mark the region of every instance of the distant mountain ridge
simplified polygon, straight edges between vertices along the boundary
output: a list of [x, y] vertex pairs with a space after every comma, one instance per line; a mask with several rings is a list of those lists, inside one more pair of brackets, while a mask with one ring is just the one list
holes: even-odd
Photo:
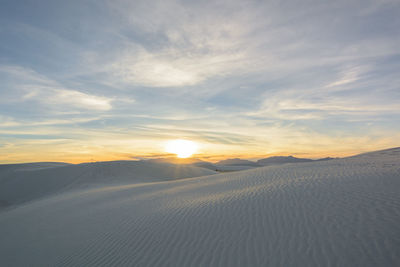
[[247, 166], [251, 166], [258, 167], [261, 165], [256, 162], [248, 160], [246, 160], [238, 158], [232, 158], [234, 159], [230, 159], [222, 160], [216, 163], [216, 165], [230, 165]]
[[232, 158], [219, 161], [220, 162], [213, 163], [195, 158], [179, 158], [171, 157], [151, 159], [146, 160], [150, 162], [165, 163], [170, 163], [177, 164], [190, 165], [216, 171], [235, 171], [248, 169], [252, 168], [268, 166], [275, 165], [279, 165], [289, 163], [301, 163], [321, 161], [331, 160], [335, 158], [328, 157], [314, 160], [306, 158], [299, 158], [292, 156], [273, 156], [254, 161], [237, 158]]
[[270, 157], [258, 160], [257, 162], [258, 164], [263, 166], [276, 165], [288, 163], [294, 163], [311, 162], [315, 160], [304, 158], [298, 158], [291, 156], [272, 156], [274, 157]]
[[229, 159], [218, 161], [220, 162], [215, 163], [216, 166], [220, 165], [229, 166], [244, 166], [259, 167], [264, 166], [277, 165], [289, 163], [300, 163], [318, 161], [322, 161], [334, 159], [335, 158], [328, 157], [315, 160], [306, 158], [299, 158], [292, 156], [271, 156], [273, 157], [264, 158], [257, 161], [243, 160], [245, 159], [235, 158]]

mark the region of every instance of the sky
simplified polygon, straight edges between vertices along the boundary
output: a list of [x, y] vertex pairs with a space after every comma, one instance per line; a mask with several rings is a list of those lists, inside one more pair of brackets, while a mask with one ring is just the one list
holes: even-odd
[[234, 157], [254, 159], [274, 155], [290, 155], [313, 158], [329, 156], [345, 156], [374, 150], [400, 146], [400, 1], [395, 0], [277, 1], [169, 1], [85, 0], [55, 1], [1, 0], [0, 21], [0, 163], [47, 161], [79, 162], [160, 157], [167, 155], [164, 148], [167, 140], [182, 139], [197, 142], [199, 150], [195, 156], [210, 161]]

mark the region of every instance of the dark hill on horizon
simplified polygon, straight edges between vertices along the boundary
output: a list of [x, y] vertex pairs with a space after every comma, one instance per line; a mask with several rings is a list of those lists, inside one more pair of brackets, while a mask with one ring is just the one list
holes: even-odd
[[[169, 163], [181, 165], [190, 165], [204, 168], [212, 170], [224, 171], [227, 170], [231, 171], [252, 168], [268, 166], [275, 165], [279, 165], [289, 163], [303, 163], [310, 162], [323, 161], [330, 160], [335, 158], [328, 157], [314, 160], [306, 158], [299, 158], [292, 156], [273, 156], [254, 161], [237, 158], [232, 158], [224, 160], [219, 161], [215, 163], [204, 161], [200, 159], [196, 158], [178, 158], [172, 157], [160, 158], [145, 160], [150, 162], [165, 163]], [[239, 168], [244, 167], [246, 168]]]
[[232, 158], [234, 159], [230, 159], [222, 160], [216, 163], [216, 165], [230, 165], [245, 166], [249, 166], [260, 167], [261, 165], [256, 162], [248, 160], [246, 160], [238, 158]]
[[257, 163], [263, 166], [276, 165], [288, 163], [296, 163], [311, 162], [315, 160], [304, 158], [298, 158], [291, 156], [272, 156], [274, 157], [270, 157], [258, 160]]

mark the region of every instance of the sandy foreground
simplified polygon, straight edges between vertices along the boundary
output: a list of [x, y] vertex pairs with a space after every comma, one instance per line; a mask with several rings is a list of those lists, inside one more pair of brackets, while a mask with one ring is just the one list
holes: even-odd
[[343, 159], [297, 164], [288, 164], [220, 174], [201, 168], [176, 166], [169, 164], [133, 164], [129, 162], [119, 162], [73, 165], [48, 164], [0, 166], [0, 266], [400, 266], [400, 147]]

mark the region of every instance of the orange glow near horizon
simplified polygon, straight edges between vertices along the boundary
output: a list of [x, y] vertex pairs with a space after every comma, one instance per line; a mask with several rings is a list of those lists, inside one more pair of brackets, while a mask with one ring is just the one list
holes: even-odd
[[367, 152], [395, 147], [397, 144], [388, 141], [366, 144], [362, 142], [358, 143], [353, 140], [341, 143], [334, 140], [335, 147], [328, 141], [325, 146], [317, 147], [306, 144], [295, 146], [291, 143], [286, 144], [281, 142], [263, 144], [263, 140], [259, 140], [257, 146], [216, 143], [212, 143], [198, 138], [173, 140], [165, 138], [154, 139], [148, 138], [137, 139], [125, 138], [115, 135], [114, 138], [94, 138], [90, 140], [64, 140], [58, 141], [40, 140], [32, 140], [4, 146], [0, 149], [0, 164], [36, 162], [55, 162], [78, 163], [102, 161], [129, 160], [135, 160], [170, 157], [172, 153], [180, 158], [194, 158], [205, 161], [214, 162], [231, 158], [237, 158], [255, 160], [272, 156], [291, 156], [314, 159], [328, 157], [345, 157]]

